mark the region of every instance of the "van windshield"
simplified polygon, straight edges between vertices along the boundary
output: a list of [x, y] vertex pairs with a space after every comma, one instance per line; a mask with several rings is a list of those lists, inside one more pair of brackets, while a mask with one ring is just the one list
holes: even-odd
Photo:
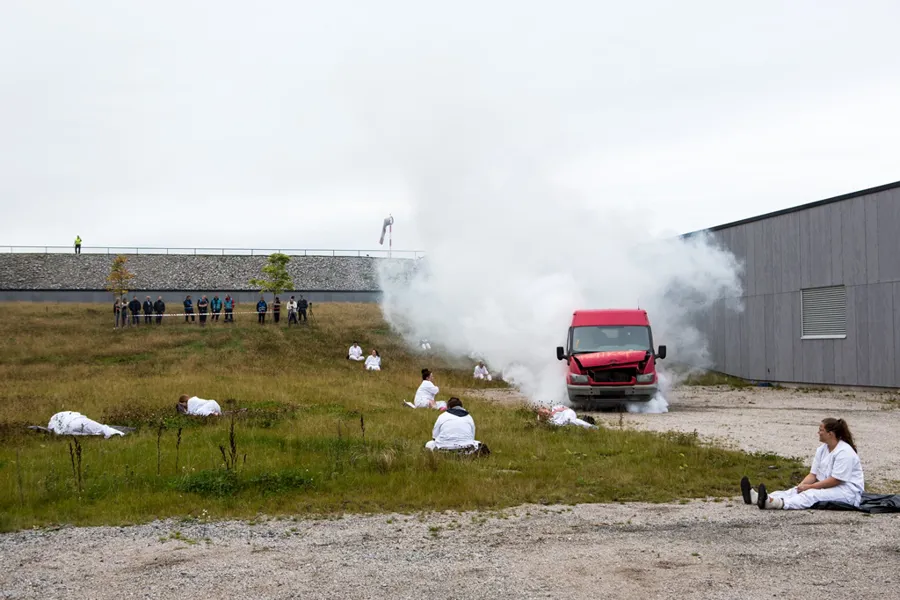
[[649, 326], [582, 326], [574, 328], [571, 346], [571, 354], [598, 352], [630, 350], [651, 350]]

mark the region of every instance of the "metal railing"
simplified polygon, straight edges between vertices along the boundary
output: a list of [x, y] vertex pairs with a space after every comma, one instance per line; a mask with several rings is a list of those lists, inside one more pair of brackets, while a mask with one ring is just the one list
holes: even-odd
[[[265, 249], [243, 248], [179, 248], [157, 247], [102, 247], [82, 246], [80, 250], [81, 254], [98, 254], [115, 255], [119, 254], [152, 255], [205, 255], [228, 256], [265, 256], [277, 252], [293, 256], [325, 256], [336, 257], [341, 256], [383, 258], [401, 258], [416, 259], [424, 257], [424, 251], [412, 250], [396, 250], [330, 249]], [[75, 254], [74, 245], [66, 246], [20, 246], [4, 245], [0, 247], [4, 253], [41, 254]]]

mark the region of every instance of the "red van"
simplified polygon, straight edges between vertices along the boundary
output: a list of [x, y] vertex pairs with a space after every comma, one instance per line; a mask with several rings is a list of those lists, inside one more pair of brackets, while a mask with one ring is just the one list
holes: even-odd
[[666, 346], [662, 345], [654, 352], [652, 332], [646, 311], [638, 309], [608, 309], [604, 310], [579, 310], [574, 312], [569, 329], [566, 348], [557, 347], [557, 359], [566, 361], [568, 365], [566, 380], [569, 400], [574, 407], [585, 409], [616, 407], [626, 403], [650, 401], [657, 393], [658, 385], [656, 362], [666, 357]]

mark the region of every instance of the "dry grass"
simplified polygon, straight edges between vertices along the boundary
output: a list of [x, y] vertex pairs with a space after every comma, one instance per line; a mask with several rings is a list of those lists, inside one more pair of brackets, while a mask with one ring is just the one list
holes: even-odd
[[[474, 397], [470, 364], [412, 352], [390, 332], [374, 305], [323, 304], [315, 306], [315, 322], [303, 327], [258, 326], [251, 315], [239, 315], [234, 326], [216, 322], [204, 328], [179, 321], [114, 331], [111, 309], [106, 306], [5, 304], [0, 312], [0, 501], [0, 530], [55, 523], [120, 524], [171, 516], [251, 517], [259, 512], [274, 514], [497, 508], [527, 502], [560, 503], [656, 500], [736, 494], [736, 483], [742, 474], [784, 485], [799, 468], [795, 462], [772, 456], [755, 456], [701, 446], [694, 437], [613, 430], [554, 429], [538, 425], [529, 411]], [[478, 438], [489, 444], [494, 454], [474, 461], [436, 455], [423, 450], [437, 413], [402, 407], [401, 400], [412, 398], [423, 366], [434, 369], [442, 398], [458, 394], [476, 419]], [[76, 410], [104, 423], [138, 427], [125, 438], [80, 440], [80, 467], [75, 464], [72, 440], [28, 432], [26, 424], [44, 425], [59, 410]], [[226, 418], [193, 419], [177, 415], [173, 405], [181, 393], [216, 399], [226, 408], [248, 408], [233, 420]], [[371, 374], [343, 358], [352, 339], [382, 352], [384, 371]]]

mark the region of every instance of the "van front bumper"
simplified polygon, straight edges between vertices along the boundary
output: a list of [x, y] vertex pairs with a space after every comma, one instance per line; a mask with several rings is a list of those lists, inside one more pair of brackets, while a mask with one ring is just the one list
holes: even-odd
[[616, 407], [623, 404], [632, 403], [649, 402], [658, 393], [658, 385], [654, 383], [645, 385], [613, 386], [567, 385], [568, 397], [571, 404], [576, 408], [586, 409]]

